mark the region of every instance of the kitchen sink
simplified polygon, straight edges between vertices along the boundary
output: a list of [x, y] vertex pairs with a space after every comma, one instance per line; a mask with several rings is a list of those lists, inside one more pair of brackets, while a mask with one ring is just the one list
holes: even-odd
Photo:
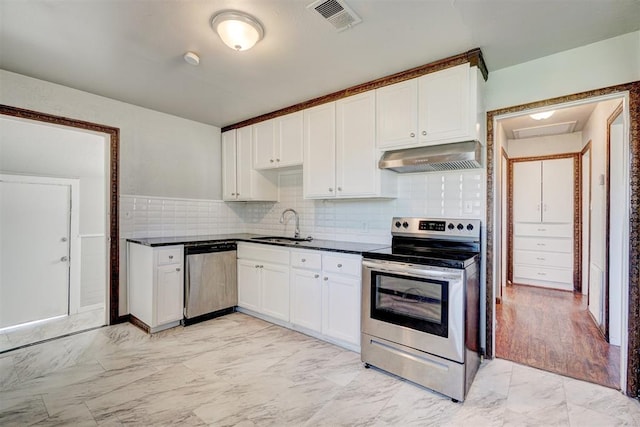
[[264, 236], [260, 237], [254, 237], [250, 239], [276, 243], [289, 243], [298, 244], [301, 242], [308, 242], [313, 240], [312, 237], [300, 238], [291, 237], [277, 236]]

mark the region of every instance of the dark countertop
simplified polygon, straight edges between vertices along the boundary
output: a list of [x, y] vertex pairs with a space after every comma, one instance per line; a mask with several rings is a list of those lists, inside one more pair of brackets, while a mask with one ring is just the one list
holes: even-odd
[[246, 242], [279, 246], [294, 248], [358, 254], [374, 250], [385, 248], [391, 246], [388, 244], [382, 244], [354, 242], [315, 239], [311, 241], [289, 242], [273, 242], [256, 240], [252, 240], [252, 238], [265, 236], [263, 235], [244, 233], [237, 233], [235, 234], [203, 235], [175, 237], [139, 238], [128, 238], [127, 241], [152, 247], [174, 245], [193, 245], [206, 244], [227, 241]]

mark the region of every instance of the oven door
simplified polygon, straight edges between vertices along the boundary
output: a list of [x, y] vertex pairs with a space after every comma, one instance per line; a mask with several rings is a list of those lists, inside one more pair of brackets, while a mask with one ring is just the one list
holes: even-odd
[[458, 362], [464, 363], [464, 270], [452, 269], [365, 259], [363, 263], [362, 310], [362, 332], [366, 334], [410, 347]]

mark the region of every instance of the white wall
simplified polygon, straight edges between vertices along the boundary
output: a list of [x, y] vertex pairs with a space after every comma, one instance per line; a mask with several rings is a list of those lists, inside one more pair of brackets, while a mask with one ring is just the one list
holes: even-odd
[[580, 152], [583, 146], [582, 141], [582, 132], [575, 132], [570, 134], [557, 135], [519, 139], [512, 139], [508, 140], [507, 151], [509, 158], [531, 157]]
[[541, 58], [499, 70], [490, 73], [487, 84], [486, 105], [488, 111], [586, 91], [640, 80], [640, 31], [631, 33]]
[[0, 103], [8, 105], [120, 128], [120, 191], [124, 194], [143, 194], [151, 196], [214, 199], [221, 199], [221, 161], [220, 128], [188, 120], [55, 84], [0, 70]]

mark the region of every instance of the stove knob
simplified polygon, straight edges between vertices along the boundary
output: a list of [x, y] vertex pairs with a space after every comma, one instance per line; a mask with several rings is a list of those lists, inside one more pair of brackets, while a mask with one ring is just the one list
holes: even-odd
[[402, 226], [405, 228], [408, 228], [409, 225], [408, 222], [404, 221], [406, 222], [403, 222]]
[[463, 230], [464, 226], [460, 223], [457, 225], [457, 229], [459, 230]]
[[396, 221], [395, 223], [395, 227], [398, 228], [400, 228], [402, 224], [401, 223], [400, 221]]
[[467, 228], [467, 230], [471, 231], [475, 228], [474, 227], [472, 224], [468, 224], [466, 228]]
[[448, 229], [451, 230], [455, 229], [454, 228], [454, 224], [453, 223], [449, 223], [448, 225]]

